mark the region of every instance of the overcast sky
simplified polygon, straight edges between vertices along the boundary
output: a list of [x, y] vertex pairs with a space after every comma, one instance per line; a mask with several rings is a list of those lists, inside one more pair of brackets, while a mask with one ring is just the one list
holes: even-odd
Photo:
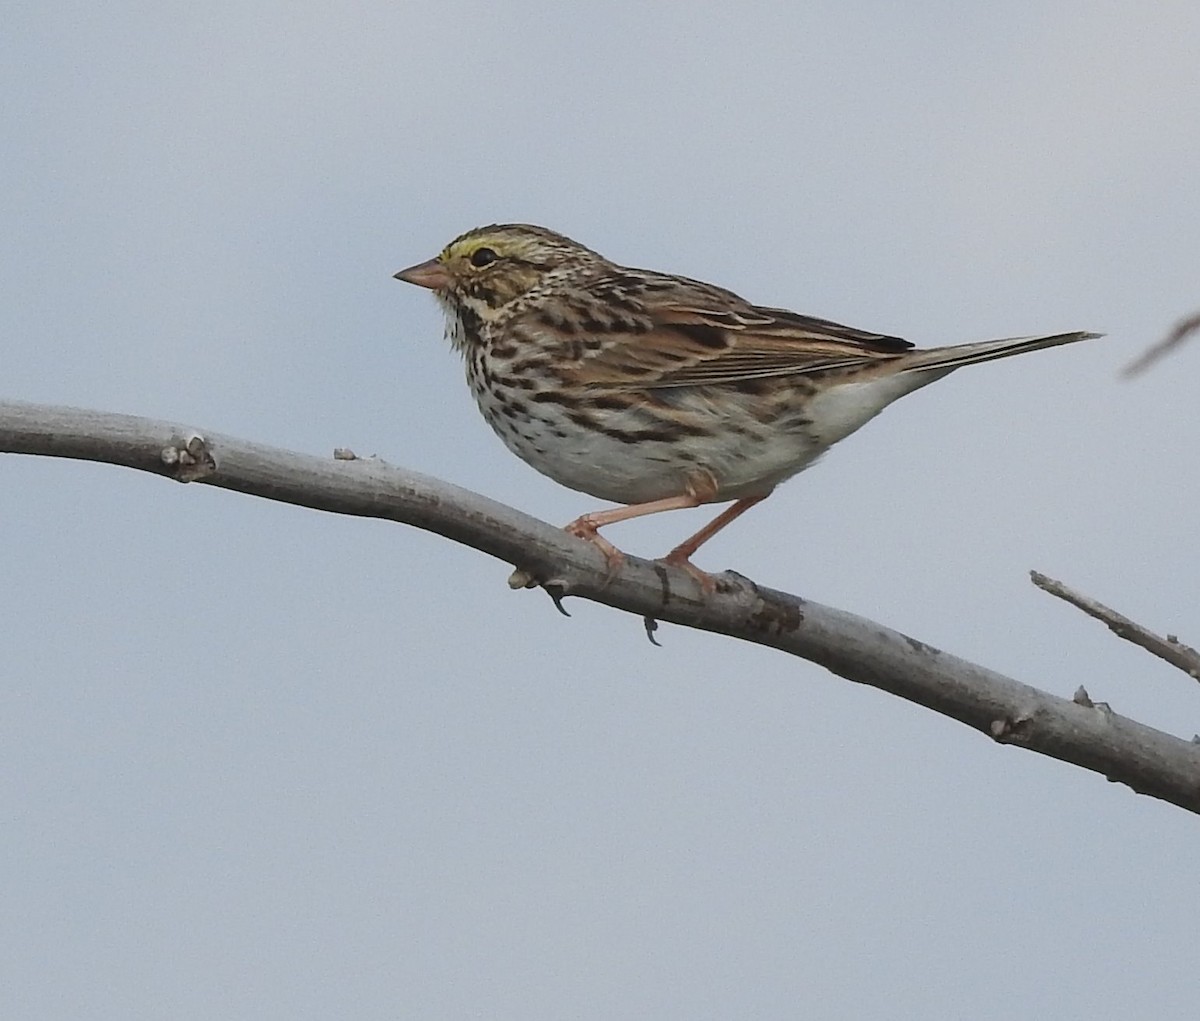
[[[1197, 530], [1200, 342], [1128, 384], [1118, 370], [1200, 303], [1200, 6], [1189, 2], [670, 4], [428, 3], [48, 3], [9, 3], [0, 40], [0, 397], [142, 414], [322, 455], [341, 445], [456, 482], [558, 524], [597, 507], [509, 456], [476, 412], [430, 295], [390, 277], [471, 226], [496, 221], [541, 222], [623, 262], [710, 279], [750, 297], [932, 345], [1065, 329], [1104, 330], [1107, 339], [964, 370], [892, 408], [707, 546], [696, 560], [863, 615], [1061, 696], [1081, 685], [1119, 712], [1187, 738], [1200, 729], [1198, 686], [1028, 584], [1031, 567], [1060, 578], [1159, 630], [1200, 642]], [[577, 601], [568, 621], [538, 592], [509, 592], [506, 565], [412, 528], [320, 514], [99, 465], [0, 458], [0, 1015], [9, 1018], [1194, 1018], [1200, 989], [1200, 837], [1196, 817], [774, 652], [665, 625], [653, 649], [636, 618]], [[642, 556], [662, 554], [705, 519], [696, 511], [613, 527], [609, 537]]]

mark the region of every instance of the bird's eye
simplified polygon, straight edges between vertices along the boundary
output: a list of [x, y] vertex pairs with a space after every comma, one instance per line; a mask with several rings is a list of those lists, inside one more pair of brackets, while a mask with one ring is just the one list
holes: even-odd
[[496, 261], [498, 257], [496, 252], [492, 249], [487, 247], [482, 247], [477, 249], [470, 255], [469, 260], [471, 265], [476, 268], [483, 268]]

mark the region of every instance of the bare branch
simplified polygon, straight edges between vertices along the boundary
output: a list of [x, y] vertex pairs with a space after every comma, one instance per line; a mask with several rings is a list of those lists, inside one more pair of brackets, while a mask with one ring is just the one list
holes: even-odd
[[1125, 368], [1122, 374], [1126, 379], [1138, 374], [1173, 348], [1180, 344], [1191, 334], [1200, 329], [1200, 312], [1179, 321], [1163, 340], [1152, 346]]
[[1143, 793], [1200, 813], [1200, 746], [1120, 716], [1100, 704], [1056, 697], [944, 652], [871, 621], [758, 585], [732, 572], [719, 577], [717, 593], [706, 599], [687, 573], [633, 557], [611, 581], [603, 557], [594, 546], [509, 507], [457, 487], [371, 459], [313, 457], [172, 424], [122, 415], [15, 403], [0, 403], [0, 451], [106, 462], [330, 512], [394, 520], [434, 532], [512, 564], [559, 600], [567, 594], [589, 599], [647, 618], [702, 629], [777, 649], [818, 664], [840, 676], [890, 692], [959, 721], [1002, 743], [1013, 744], [1092, 770]]
[[1078, 608], [1090, 616], [1102, 622], [1117, 636], [1135, 644], [1183, 671], [1194, 679], [1200, 680], [1200, 652], [1182, 643], [1174, 636], [1163, 637], [1104, 605], [1071, 589], [1063, 583], [1031, 570], [1031, 579], [1036, 586]]

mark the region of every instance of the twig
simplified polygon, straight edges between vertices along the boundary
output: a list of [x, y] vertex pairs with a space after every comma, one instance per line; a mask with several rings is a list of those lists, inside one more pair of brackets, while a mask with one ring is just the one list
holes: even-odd
[[1152, 346], [1125, 368], [1121, 374], [1126, 378], [1132, 377], [1143, 371], [1194, 332], [1200, 329], [1200, 312], [1178, 322], [1163, 340]]
[[1194, 679], [1200, 681], [1200, 652], [1182, 643], [1174, 636], [1162, 637], [1127, 617], [1098, 602], [1071, 589], [1067, 586], [1036, 571], [1030, 571], [1031, 579], [1036, 586], [1078, 608], [1087, 614], [1103, 623], [1117, 636], [1131, 642], [1183, 671]]
[[760, 586], [729, 572], [717, 578], [717, 592], [706, 597], [688, 573], [630, 556], [615, 578], [596, 546], [483, 496], [373, 459], [317, 458], [164, 422], [99, 412], [0, 402], [0, 451], [100, 461], [330, 512], [394, 520], [440, 534], [505, 561], [553, 592], [590, 599], [634, 614], [735, 637], [814, 662], [849, 680], [877, 687], [959, 721], [1003, 744], [1012, 744], [1086, 768], [1140, 792], [1200, 814], [1200, 746], [1100, 708], [1053, 696], [862, 618]]

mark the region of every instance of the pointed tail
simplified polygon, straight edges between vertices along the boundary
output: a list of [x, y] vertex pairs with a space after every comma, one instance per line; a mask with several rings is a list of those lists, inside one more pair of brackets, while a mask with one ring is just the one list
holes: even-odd
[[1049, 335], [1005, 339], [913, 351], [900, 356], [904, 363], [903, 372], [918, 370], [939, 370], [939, 376], [961, 366], [980, 363], [1050, 347], [1099, 338], [1102, 334], [1087, 332], [1068, 332]]

